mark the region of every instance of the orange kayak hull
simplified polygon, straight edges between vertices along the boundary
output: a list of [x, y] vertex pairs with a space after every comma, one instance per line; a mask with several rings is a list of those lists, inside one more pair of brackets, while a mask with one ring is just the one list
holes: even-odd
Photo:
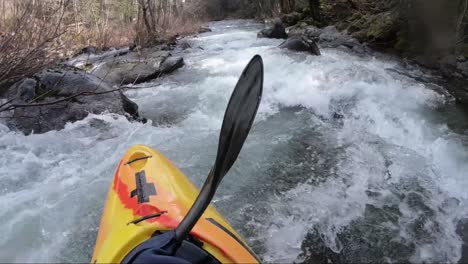
[[[109, 190], [99, 229], [91, 263], [120, 263], [131, 250], [151, 237], [155, 232], [175, 229], [184, 217], [195, 200], [199, 191], [191, 181], [174, 165], [160, 153], [147, 146], [137, 145], [129, 149], [120, 162]], [[190, 234], [202, 241], [204, 249], [222, 263], [259, 263], [258, 259], [242, 238], [217, 211], [211, 204], [192, 230]], [[143, 217], [154, 214], [162, 214], [158, 217], [155, 217], [140, 221]]]

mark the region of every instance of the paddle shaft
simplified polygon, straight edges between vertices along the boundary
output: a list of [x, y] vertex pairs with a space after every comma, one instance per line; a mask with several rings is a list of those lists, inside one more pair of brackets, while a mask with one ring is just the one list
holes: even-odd
[[248, 135], [251, 128], [260, 103], [263, 87], [263, 63], [260, 56], [256, 55], [249, 63], [242, 73], [229, 101], [224, 117], [221, 129], [216, 160], [197, 198], [185, 217], [175, 230], [176, 242], [180, 245], [184, 239], [186, 239], [190, 232], [209, 205], [215, 193], [218, 186], [223, 178], [232, 166], [237, 158]]
[[186, 216], [175, 230], [176, 240], [179, 244], [185, 239], [187, 235], [194, 226], [199, 218], [200, 218], [206, 209], [210, 205], [205, 201], [211, 201], [216, 191], [216, 184], [214, 180], [214, 170], [212, 169], [209, 174], [197, 198], [192, 206]]

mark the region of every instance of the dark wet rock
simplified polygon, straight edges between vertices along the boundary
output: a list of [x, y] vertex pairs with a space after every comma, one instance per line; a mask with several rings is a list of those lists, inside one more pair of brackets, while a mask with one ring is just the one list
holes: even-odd
[[[27, 104], [30, 100], [32, 95], [34, 95], [34, 104], [41, 104], [40, 106], [28, 107], [19, 107], [12, 111], [12, 118], [8, 120], [8, 125], [13, 128], [28, 134], [32, 132], [37, 133], [43, 133], [52, 130], [62, 129], [67, 122], [73, 122], [85, 118], [89, 113], [98, 114], [105, 112], [116, 113], [125, 115], [133, 119], [138, 119], [138, 106], [119, 91], [114, 91], [113, 87], [99, 78], [76, 68], [67, 67], [65, 68], [46, 70], [35, 75], [33, 79], [26, 79], [20, 82], [17, 87], [24, 87], [18, 91], [21, 96], [15, 99], [14, 104]], [[89, 95], [74, 96], [84, 93]], [[96, 93], [91, 95], [89, 93]]]
[[159, 72], [165, 74], [170, 73], [184, 66], [184, 62], [183, 57], [177, 56], [170, 56], [172, 57], [167, 57], [166, 59], [162, 61], [159, 67]]
[[465, 62], [458, 62], [457, 65], [457, 69], [466, 77], [468, 77], [468, 61], [463, 61]]
[[112, 49], [107, 51], [100, 51], [92, 47], [85, 48], [79, 53], [65, 63], [66, 65], [76, 67], [82, 69], [87, 69], [95, 64], [106, 60], [110, 60], [127, 54], [131, 51], [129, 48], [116, 49]]
[[82, 54], [97, 54], [99, 52], [103, 52], [100, 49], [94, 46], [89, 46], [82, 48], [78, 53], [77, 55]]
[[418, 64], [430, 69], [439, 69], [441, 65], [440, 65], [439, 61], [436, 57], [423, 55], [425, 56], [420, 55], [422, 56], [418, 56], [414, 57], [414, 61]]
[[202, 33], [211, 32], [213, 31], [208, 27], [201, 27], [198, 31], [198, 33]]
[[444, 65], [448, 65], [454, 67], [458, 66], [457, 65], [457, 57], [454, 55], [450, 55], [443, 57], [440, 61], [440, 63]]
[[304, 23], [299, 24], [288, 28], [288, 36], [303, 36], [309, 39], [316, 41], [321, 47], [330, 48], [345, 48], [353, 51], [360, 54], [366, 52], [367, 48], [363, 45], [356, 39], [349, 35], [344, 32], [340, 32], [333, 26], [329, 26], [322, 28], [317, 28], [317, 27], [308, 25]]
[[170, 56], [170, 52], [163, 50], [143, 50], [139, 52], [134, 52], [115, 58], [106, 60], [102, 62], [91, 71], [91, 73], [108, 82], [114, 85], [119, 85], [133, 83], [141, 83], [158, 77], [161, 75], [160, 64]]
[[289, 36], [286, 33], [285, 28], [283, 24], [280, 19], [276, 19], [273, 21], [273, 25], [269, 26], [266, 28], [260, 31], [257, 35], [257, 37], [262, 38], [270, 38], [285, 39]]
[[[315, 228], [310, 231], [307, 235], [301, 246], [304, 253], [302, 255], [303, 263], [386, 263], [389, 259], [396, 263], [408, 263], [415, 251], [416, 245], [410, 242], [399, 242], [399, 229], [395, 228], [398, 224], [398, 220], [401, 215], [397, 206], [380, 208], [367, 204], [363, 217], [353, 221], [347, 226], [341, 229], [336, 238], [337, 248], [331, 249], [324, 240], [324, 236]], [[385, 221], [386, 225], [381, 224]]]
[[468, 263], [468, 219], [464, 219], [460, 221], [459, 222], [457, 226], [457, 233], [461, 238], [463, 243], [462, 248], [462, 252], [461, 257], [458, 263]]
[[333, 119], [338, 120], [342, 120], [344, 117], [345, 116], [341, 113], [335, 112], [333, 114]]
[[129, 50], [131, 51], [135, 51], [140, 48], [142, 48], [140, 46], [135, 43], [133, 43], [129, 45]]
[[137, 104], [131, 100], [125, 95], [122, 93], [120, 93], [120, 95], [122, 103], [123, 110], [135, 119], [139, 119], [139, 108], [138, 104]]
[[314, 55], [320, 56], [320, 51], [317, 45], [314, 41], [303, 36], [294, 36], [290, 38], [289, 38], [278, 46], [281, 48], [288, 49], [290, 50], [302, 52], [308, 52]]
[[36, 96], [36, 91], [37, 83], [36, 79], [26, 78], [22, 80], [13, 85], [10, 89], [12, 92], [16, 91], [16, 95], [15, 93], [14, 98], [18, 98], [26, 102], [30, 101], [31, 100]]
[[179, 47], [183, 50], [189, 49], [193, 47], [186, 41], [183, 41], [179, 43]]

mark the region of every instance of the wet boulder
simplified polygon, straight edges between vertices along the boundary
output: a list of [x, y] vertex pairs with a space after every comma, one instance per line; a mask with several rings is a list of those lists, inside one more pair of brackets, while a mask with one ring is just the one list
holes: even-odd
[[184, 62], [183, 57], [179, 56], [170, 56], [172, 57], [168, 57], [160, 63], [159, 70], [160, 72], [165, 74], [170, 73], [184, 66]]
[[189, 49], [192, 48], [192, 47], [189, 42], [185, 41], [180, 41], [182, 42], [178, 43], [179, 48], [183, 50]]
[[[179, 57], [171, 58], [170, 50], [175, 43], [170, 42], [151, 48], [142, 49], [135, 46], [130, 48], [120, 49], [115, 49], [104, 52], [93, 53], [92, 50], [80, 54], [64, 63], [66, 65], [80, 68], [87, 71], [112, 85], [118, 85], [138, 83], [144, 82], [158, 77], [162, 74], [168, 73], [183, 66], [183, 59]], [[172, 58], [169, 60], [165, 59]]]
[[167, 58], [171, 54], [167, 51], [159, 50], [153, 52], [153, 51], [144, 50], [142, 51], [129, 53], [123, 56], [112, 58], [108, 58], [98, 64], [89, 72], [111, 84], [118, 85], [143, 82], [157, 77], [160, 73], [159, 68], [160, 63]]
[[33, 79], [26, 79], [13, 86], [12, 88], [17, 88], [13, 103], [19, 106], [11, 112], [12, 118], [9, 119], [8, 124], [11, 128], [19, 130], [27, 134], [32, 133], [43, 133], [52, 130], [58, 130], [63, 128], [67, 122], [72, 122], [84, 119], [89, 113], [98, 114], [106, 112], [115, 113], [125, 115], [130, 119], [139, 119], [138, 112], [138, 106], [114, 87], [95, 76], [77, 68], [63, 67], [64, 68], [46, 70], [35, 75]]
[[293, 51], [306, 52], [307, 52], [313, 55], [317, 55], [317, 56], [321, 55], [320, 51], [317, 45], [314, 41], [303, 36], [294, 36], [289, 38], [278, 46], [283, 49], [288, 49]]
[[134, 52], [112, 59], [105, 60], [89, 72], [108, 82], [115, 85], [119, 85], [133, 83], [139, 83], [154, 79], [160, 76], [163, 74], [171, 72], [183, 66], [184, 65], [182, 57], [171, 57], [170, 52], [166, 50], [143, 50], [138, 52]]
[[313, 40], [317, 43], [322, 47], [329, 48], [341, 48], [345, 49], [350, 50], [359, 54], [364, 54], [367, 50], [366, 46], [362, 45], [358, 40], [349, 35], [344, 32], [339, 31], [333, 26], [328, 26], [323, 28], [319, 28], [302, 23], [288, 28], [288, 36], [303, 36], [309, 39]]
[[84, 48], [69, 60], [65, 63], [66, 65], [80, 68], [81, 69], [88, 69], [94, 65], [100, 62], [107, 60], [112, 60], [112, 59], [129, 53], [131, 48], [111, 49], [106, 51], [100, 50], [93, 46], [89, 46]]
[[199, 28], [198, 33], [201, 33], [212, 32], [212, 31], [209, 27], [205, 26], [201, 27], [200, 26], [200, 30]]
[[19, 81], [12, 86], [9, 90], [7, 97], [14, 98], [21, 98], [25, 101], [29, 101], [33, 99], [36, 95], [36, 91], [37, 81], [34, 79], [30, 78], [26, 78], [20, 81]]
[[281, 39], [285, 39], [289, 36], [286, 33], [285, 28], [281, 20], [280, 19], [276, 19], [273, 21], [273, 25], [269, 26], [266, 28], [260, 31], [257, 35], [257, 37], [262, 38], [272, 38]]
[[458, 72], [459, 70], [464, 76], [468, 77], [468, 60], [466, 61], [458, 62], [457, 65]]

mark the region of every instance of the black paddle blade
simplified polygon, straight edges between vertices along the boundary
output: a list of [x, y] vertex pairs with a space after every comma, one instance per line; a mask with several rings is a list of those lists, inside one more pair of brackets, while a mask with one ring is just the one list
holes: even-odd
[[206, 180], [197, 198], [187, 214], [175, 230], [176, 242], [179, 244], [184, 240], [210, 203], [220, 182], [235, 162], [251, 128], [260, 103], [263, 87], [263, 63], [260, 56], [256, 54], [244, 70], [235, 88], [228, 104], [221, 129], [217, 157], [215, 163]]
[[220, 134], [217, 157], [216, 162], [213, 168], [214, 172], [214, 176], [218, 178], [216, 182], [218, 184], [233, 165], [239, 154], [248, 135], [256, 115], [261, 99], [263, 88], [263, 63], [262, 59], [259, 55], [255, 55], [244, 70], [234, 90], [227, 107], [224, 118]]

